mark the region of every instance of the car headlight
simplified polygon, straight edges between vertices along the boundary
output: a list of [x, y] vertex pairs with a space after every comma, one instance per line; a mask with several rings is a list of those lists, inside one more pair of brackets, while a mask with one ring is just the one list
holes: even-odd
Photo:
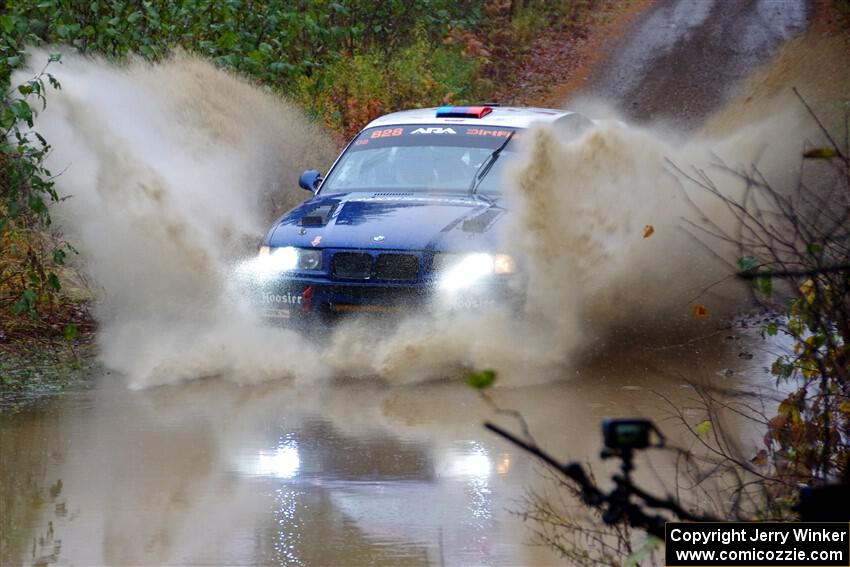
[[494, 256], [494, 274], [508, 274], [516, 272], [516, 266], [512, 256], [505, 254], [498, 254]]
[[322, 250], [294, 248], [296, 247], [272, 247], [263, 245], [259, 249], [258, 258], [268, 269], [279, 271], [288, 271], [297, 269], [306, 270], [317, 270], [321, 268], [322, 262]]
[[313, 249], [298, 249], [299, 252], [298, 257], [298, 268], [306, 270], [316, 270], [321, 269], [322, 263], [322, 251]]
[[439, 288], [450, 291], [469, 287], [485, 277], [495, 274], [506, 274], [513, 273], [516, 269], [514, 260], [510, 255], [501, 254], [474, 253], [465, 255], [453, 255], [443, 254], [435, 256], [434, 267], [439, 276]]

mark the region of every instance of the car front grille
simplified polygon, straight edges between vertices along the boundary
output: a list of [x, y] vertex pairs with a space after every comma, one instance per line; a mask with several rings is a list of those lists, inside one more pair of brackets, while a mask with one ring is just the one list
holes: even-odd
[[376, 274], [377, 278], [387, 280], [416, 280], [419, 276], [419, 260], [416, 255], [404, 254], [389, 254], [385, 253], [378, 256], [376, 267]]
[[365, 253], [339, 252], [333, 255], [332, 268], [333, 276], [342, 279], [365, 280], [369, 279], [371, 275], [372, 259], [371, 255]]

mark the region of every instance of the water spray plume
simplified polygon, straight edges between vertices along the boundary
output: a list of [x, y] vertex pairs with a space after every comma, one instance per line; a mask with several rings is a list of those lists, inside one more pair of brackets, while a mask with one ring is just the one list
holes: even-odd
[[[730, 230], [734, 219], [716, 198], [687, 182], [674, 170], [705, 171], [725, 195], [743, 190], [735, 175], [716, 166], [721, 160], [734, 169], [759, 162], [763, 173], [777, 183], [794, 174], [801, 139], [787, 135], [789, 125], [801, 123], [797, 109], [760, 122], [741, 121], [734, 131], [688, 138], [662, 129], [628, 127], [613, 119], [575, 138], [548, 127], [535, 127], [526, 136], [505, 182], [505, 199], [513, 213], [504, 230], [504, 250], [529, 268], [527, 314], [521, 321], [505, 306], [472, 313], [415, 313], [400, 321], [377, 324], [371, 319], [342, 322], [321, 345], [290, 330], [268, 328], [257, 320], [237, 284], [239, 267], [271, 260], [257, 257], [257, 245], [272, 217], [305, 198], [295, 183], [299, 170], [333, 162], [332, 141], [292, 106], [194, 57], [179, 55], [155, 65], [134, 61], [121, 65], [65, 53], [62, 66], [51, 70], [62, 83], [62, 91], [53, 92], [37, 126], [55, 148], [49, 162], [62, 195], [72, 196], [55, 209], [56, 220], [81, 251], [81, 260], [97, 286], [100, 356], [105, 365], [126, 375], [134, 388], [213, 376], [248, 382], [280, 378], [319, 380], [334, 376], [377, 375], [395, 383], [441, 378], [468, 367], [496, 369], [506, 385], [558, 378], [579, 353], [595, 348], [612, 349], [611, 337], [682, 331], [707, 324], [691, 314], [696, 304], [707, 306], [711, 325], [742, 302], [741, 288], [713, 285], [730, 273], [723, 262], [734, 261], [734, 250], [695, 237], [692, 224], [707, 218]], [[467, 271], [494, 270], [492, 257], [485, 266], [467, 266]], [[48, 57], [42, 52], [32, 58], [33, 69]]]
[[[71, 197], [55, 210], [56, 220], [81, 251], [81, 258], [97, 287], [96, 311], [101, 358], [106, 365], [127, 375], [132, 385], [139, 387], [217, 374], [238, 374], [240, 381], [319, 373], [315, 366], [295, 355], [307, 347], [295, 333], [262, 332], [231, 288], [231, 265], [255, 248], [271, 217], [298, 202], [300, 195], [289, 184], [307, 156], [327, 163], [335, 151], [326, 135], [308, 122], [297, 109], [195, 58], [181, 55], [154, 66], [135, 60], [121, 66], [65, 53], [62, 65], [51, 69], [64, 88], [51, 94], [51, 101], [37, 125], [55, 148], [49, 160], [62, 194]], [[35, 54], [31, 63], [36, 68], [47, 54]], [[287, 353], [299, 364], [288, 363]]]

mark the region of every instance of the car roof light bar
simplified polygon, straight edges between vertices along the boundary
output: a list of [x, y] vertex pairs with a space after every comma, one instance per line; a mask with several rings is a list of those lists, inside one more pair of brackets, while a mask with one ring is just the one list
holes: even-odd
[[445, 106], [437, 108], [436, 117], [441, 118], [482, 118], [492, 112], [494, 110], [489, 106]]

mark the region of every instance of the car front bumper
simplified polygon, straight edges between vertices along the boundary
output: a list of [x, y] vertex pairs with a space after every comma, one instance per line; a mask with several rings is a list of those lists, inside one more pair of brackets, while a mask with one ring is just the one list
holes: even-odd
[[287, 278], [275, 282], [255, 292], [254, 302], [260, 315], [270, 321], [329, 319], [355, 314], [400, 315], [428, 312], [483, 311], [500, 305], [515, 306], [521, 301], [521, 294], [514, 290], [506, 278], [496, 278], [475, 287], [451, 292], [447, 292], [430, 282], [391, 285], [361, 282], [341, 282], [312, 279]]

